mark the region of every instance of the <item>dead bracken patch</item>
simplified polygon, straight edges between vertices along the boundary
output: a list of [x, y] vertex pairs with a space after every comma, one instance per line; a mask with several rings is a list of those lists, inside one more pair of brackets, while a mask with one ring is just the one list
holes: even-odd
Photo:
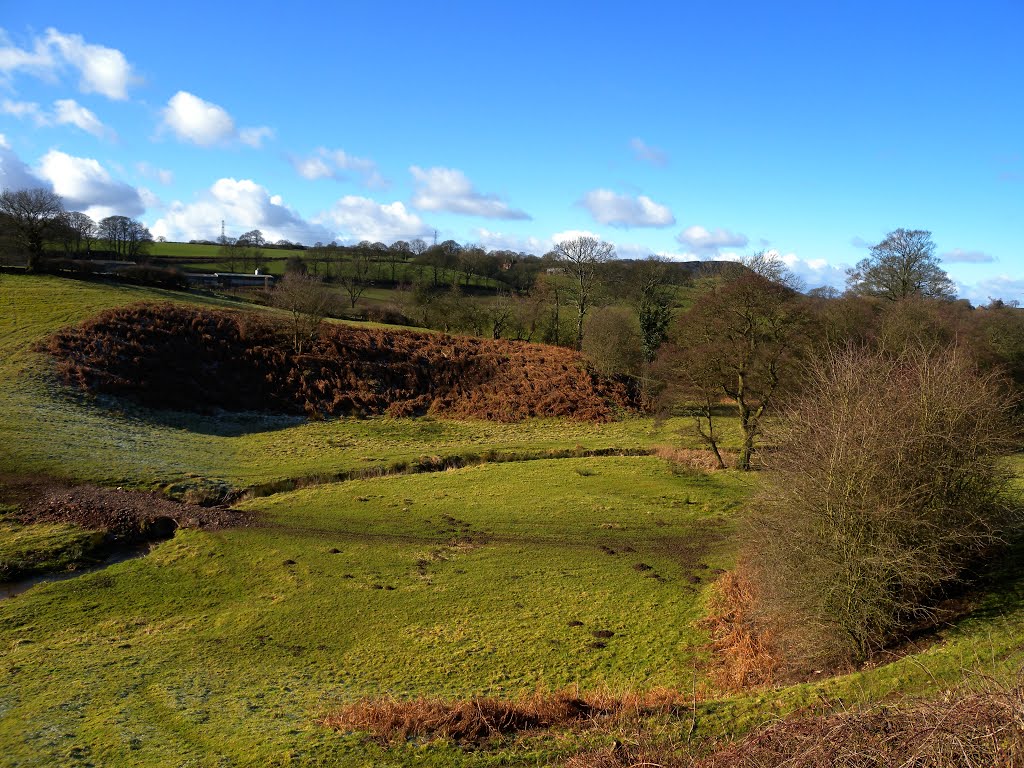
[[1019, 686], [976, 692], [950, 692], [922, 701], [874, 707], [834, 714], [792, 716], [757, 729], [738, 742], [723, 745], [703, 756], [693, 756], [684, 745], [636, 741], [571, 757], [564, 768], [619, 768], [642, 765], [682, 768], [888, 768], [1009, 768], [1024, 764], [1024, 691]]
[[169, 304], [145, 304], [109, 310], [78, 326], [57, 331], [40, 346], [57, 359], [57, 372], [64, 382], [90, 392], [131, 398], [145, 406], [197, 411], [216, 409], [273, 411], [317, 417], [388, 415], [396, 417], [430, 413], [510, 422], [535, 417], [565, 417], [594, 422], [606, 421], [641, 405], [637, 388], [626, 380], [600, 376], [574, 351], [545, 345], [337, 325], [325, 326], [308, 354], [295, 354], [284, 330], [255, 315], [199, 309]]
[[570, 727], [583, 723], [609, 722], [619, 718], [666, 713], [688, 706], [678, 692], [657, 688], [649, 692], [619, 695], [603, 692], [582, 694], [575, 690], [541, 693], [512, 700], [489, 697], [478, 697], [466, 700], [445, 700], [437, 698], [422, 698], [407, 700], [388, 698], [365, 699], [346, 706], [320, 721], [327, 727], [342, 731], [366, 732], [384, 743], [391, 743], [414, 739], [447, 739], [464, 745], [481, 744], [501, 736], [544, 728]]
[[772, 640], [763, 628], [756, 626], [751, 613], [755, 601], [750, 582], [738, 571], [724, 572], [714, 586], [708, 605], [707, 616], [699, 621], [699, 625], [710, 633], [713, 658], [710, 671], [713, 682], [722, 689], [736, 691], [770, 683], [779, 664], [771, 650]]

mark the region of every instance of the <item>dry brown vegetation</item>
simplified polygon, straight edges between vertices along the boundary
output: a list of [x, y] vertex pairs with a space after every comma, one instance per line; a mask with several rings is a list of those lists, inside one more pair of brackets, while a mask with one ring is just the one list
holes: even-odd
[[1024, 765], [1024, 689], [995, 687], [979, 692], [948, 692], [943, 696], [901, 705], [878, 705], [869, 709], [842, 712], [837, 714], [793, 716], [758, 729], [742, 740], [718, 748], [705, 756], [694, 756], [688, 745], [659, 742], [641, 737], [601, 750], [572, 757], [565, 768], [624, 768], [628, 766], [660, 766], [664, 768], [972, 768], [1008, 768]]
[[600, 376], [575, 352], [557, 347], [403, 331], [367, 329], [338, 325], [325, 326], [305, 354], [295, 353], [288, 330], [251, 315], [163, 304], [111, 309], [80, 325], [57, 332], [42, 347], [58, 359], [57, 371], [64, 381], [87, 391], [129, 397], [147, 406], [191, 410], [257, 410], [300, 413], [319, 418], [346, 415], [408, 416], [428, 413], [506, 421], [537, 417], [564, 417], [603, 422], [640, 405], [636, 388], [626, 380]]
[[692, 705], [692, 700], [679, 692], [668, 689], [657, 689], [644, 693], [616, 694], [604, 690], [582, 694], [577, 690], [568, 689], [550, 693], [539, 693], [511, 700], [483, 696], [461, 701], [436, 698], [401, 700], [388, 697], [362, 700], [346, 706], [324, 718], [321, 724], [338, 730], [366, 732], [383, 742], [396, 742], [411, 739], [446, 739], [465, 745], [482, 743], [504, 735], [545, 728], [564, 728], [586, 723], [595, 725], [655, 714], [682, 711]]

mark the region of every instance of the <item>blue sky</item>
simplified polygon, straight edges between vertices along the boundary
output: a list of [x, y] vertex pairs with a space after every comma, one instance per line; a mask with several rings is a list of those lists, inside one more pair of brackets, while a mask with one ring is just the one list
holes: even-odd
[[615, 243], [621, 257], [661, 253], [677, 258], [733, 258], [765, 248], [776, 250], [809, 285], [843, 285], [844, 269], [867, 255], [866, 247], [897, 227], [930, 229], [943, 264], [966, 298], [982, 303], [989, 297], [1024, 300], [1024, 3], [623, 3], [248, 3], [242, 6], [184, 1], [173, 4], [71, 3], [5, 4], [0, 26], [0, 185], [47, 184], [94, 217], [124, 212], [170, 239], [215, 238], [223, 219], [231, 236], [258, 227], [272, 238], [309, 242], [437, 238], [542, 253], [564, 233], [588, 232]]

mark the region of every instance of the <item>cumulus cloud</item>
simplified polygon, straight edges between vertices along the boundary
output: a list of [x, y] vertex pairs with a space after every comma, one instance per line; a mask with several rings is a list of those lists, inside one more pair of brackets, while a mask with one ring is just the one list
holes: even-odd
[[734, 233], [722, 228], [711, 230], [699, 225], [691, 225], [676, 236], [676, 241], [694, 255], [702, 259], [710, 259], [720, 256], [723, 249], [732, 248], [744, 248], [750, 240], [742, 233]]
[[50, 187], [48, 183], [33, 172], [31, 168], [21, 160], [13, 150], [3, 134], [0, 134], [0, 190], [4, 189], [17, 190], [40, 187]]
[[297, 172], [304, 178], [311, 180], [329, 178], [341, 181], [347, 180], [350, 174], [355, 174], [363, 186], [372, 189], [382, 189], [388, 187], [389, 183], [381, 174], [376, 164], [373, 160], [352, 155], [341, 149], [331, 150], [321, 146], [309, 157], [292, 157], [291, 161]]
[[995, 257], [989, 254], [979, 251], [974, 250], [970, 251], [957, 248], [939, 255], [942, 261], [953, 263], [990, 263], [996, 261]]
[[127, 100], [129, 88], [140, 82], [123, 53], [119, 50], [95, 44], [87, 43], [81, 35], [63, 33], [54, 28], [48, 28], [43, 36], [34, 38], [30, 48], [21, 48], [14, 44], [4, 31], [0, 29], [0, 76], [8, 80], [14, 73], [22, 72], [51, 81], [56, 81], [59, 74], [69, 68], [79, 73], [79, 89], [84, 93], [97, 93], [115, 100]]
[[266, 126], [238, 128], [234, 119], [224, 108], [186, 91], [180, 91], [171, 97], [162, 111], [161, 130], [170, 130], [180, 141], [192, 143], [205, 147], [226, 144], [237, 141], [254, 148], [260, 148], [265, 140], [274, 137], [274, 131]]
[[976, 305], [986, 304], [993, 299], [1000, 299], [1007, 302], [1014, 301], [1024, 305], [1024, 278], [1003, 274], [984, 279], [975, 284], [958, 284], [958, 294], [967, 298]]
[[412, 201], [413, 206], [422, 210], [446, 212], [491, 218], [521, 220], [531, 218], [525, 211], [512, 208], [497, 196], [478, 192], [462, 171], [455, 169], [440, 167], [425, 169], [414, 165], [409, 168], [416, 186]]
[[269, 241], [284, 239], [308, 243], [332, 239], [330, 233], [322, 226], [307, 221], [297, 212], [285, 204], [280, 195], [273, 195], [263, 186], [247, 179], [222, 178], [217, 181], [193, 203], [175, 201], [169, 205], [165, 213], [151, 227], [154, 236], [176, 241], [194, 239], [215, 239], [220, 233], [222, 220], [235, 235], [254, 229], [260, 229]]
[[347, 242], [358, 242], [363, 240], [389, 242], [400, 239], [408, 240], [427, 235], [429, 230], [420, 217], [408, 210], [402, 202], [396, 201], [389, 204], [381, 204], [371, 199], [358, 196], [346, 196], [341, 198], [329, 209], [314, 219], [317, 223], [334, 228], [337, 239]]
[[474, 231], [474, 240], [482, 247], [488, 250], [506, 250], [537, 255], [542, 255], [550, 251], [554, 244], [551, 238], [546, 239], [529, 236], [524, 237], [487, 229], [488, 228], [478, 228]]
[[638, 137], [634, 137], [630, 142], [631, 149], [637, 159], [658, 167], [665, 167], [668, 163], [668, 156], [665, 151], [657, 147], [649, 145]]
[[139, 193], [134, 187], [112, 178], [107, 170], [95, 159], [72, 156], [57, 150], [50, 150], [40, 161], [39, 174], [52, 185], [53, 190], [64, 199], [65, 207], [71, 210], [80, 210], [97, 219], [112, 215], [139, 216], [144, 212], [145, 206]]
[[54, 101], [54, 121], [58, 124], [68, 124], [76, 127], [99, 138], [115, 138], [114, 132], [103, 124], [93, 112], [71, 99]]
[[675, 217], [667, 206], [656, 203], [647, 196], [641, 195], [634, 197], [627, 195], [621, 195], [607, 189], [596, 189], [587, 192], [579, 204], [588, 210], [593, 218], [599, 223], [616, 227], [663, 227], [675, 224]]
[[147, 162], [142, 161], [135, 164], [135, 167], [138, 173], [145, 177], [159, 181], [162, 185], [169, 185], [173, 183], [174, 179], [174, 173], [170, 170], [158, 168]]
[[62, 59], [80, 72], [80, 90], [85, 93], [98, 93], [115, 100], [123, 100], [128, 98], [128, 88], [139, 81], [123, 53], [118, 50], [99, 45], [86, 43], [81, 35], [73, 34], [64, 34], [53, 28], [48, 28], [46, 32], [45, 40], [47, 45], [58, 52]]
[[185, 91], [179, 91], [168, 102], [163, 111], [163, 124], [173, 132], [180, 140], [194, 143], [203, 146], [208, 146], [228, 141], [236, 136], [236, 127], [233, 118], [221, 107]]

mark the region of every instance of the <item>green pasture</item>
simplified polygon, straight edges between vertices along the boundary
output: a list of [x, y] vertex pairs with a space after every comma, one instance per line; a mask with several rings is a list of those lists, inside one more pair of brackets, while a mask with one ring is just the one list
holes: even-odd
[[[717, 571], [735, 564], [734, 535], [758, 474], [696, 473], [651, 455], [544, 459], [545, 454], [698, 445], [685, 419], [633, 418], [602, 425], [550, 420], [510, 424], [428, 418], [304, 421], [258, 414], [158, 412], [66, 391], [57, 384], [49, 361], [31, 347], [49, 332], [111, 307], [152, 299], [241, 306], [193, 295], [54, 278], [2, 275], [0, 293], [0, 473], [42, 473], [110, 485], [183, 491], [212, 487], [246, 488], [299, 478], [320, 484], [243, 501], [253, 525], [218, 532], [180, 531], [147, 556], [0, 600], [0, 764], [24, 766], [340, 766], [401, 765], [530, 766], [554, 764], [580, 747], [630, 735], [534, 733], [474, 751], [439, 742], [384, 747], [362, 736], [324, 730], [317, 719], [338, 705], [366, 695], [509, 696], [570, 686], [635, 691], [665, 686], [700, 692], [686, 721], [655, 716], [644, 727], [700, 740], [732, 735], [799, 708], [832, 709], [896, 696], [933, 693], [966, 680], [1013, 680], [1024, 661], [1024, 554], [1003, 565], [970, 615], [922, 641], [920, 650], [846, 676], [734, 695], [713, 691], [706, 670], [706, 636], [696, 626]], [[22, 526], [0, 515], [0, 562], [62, 569], [90, 539], [72, 526]], [[388, 474], [420, 460], [454, 458], [491, 463], [423, 474]], [[376, 471], [383, 476], [335, 483], [337, 474]], [[725, 420], [726, 447], [737, 444], [736, 423]], [[1024, 479], [1024, 454], [1009, 464]]]

